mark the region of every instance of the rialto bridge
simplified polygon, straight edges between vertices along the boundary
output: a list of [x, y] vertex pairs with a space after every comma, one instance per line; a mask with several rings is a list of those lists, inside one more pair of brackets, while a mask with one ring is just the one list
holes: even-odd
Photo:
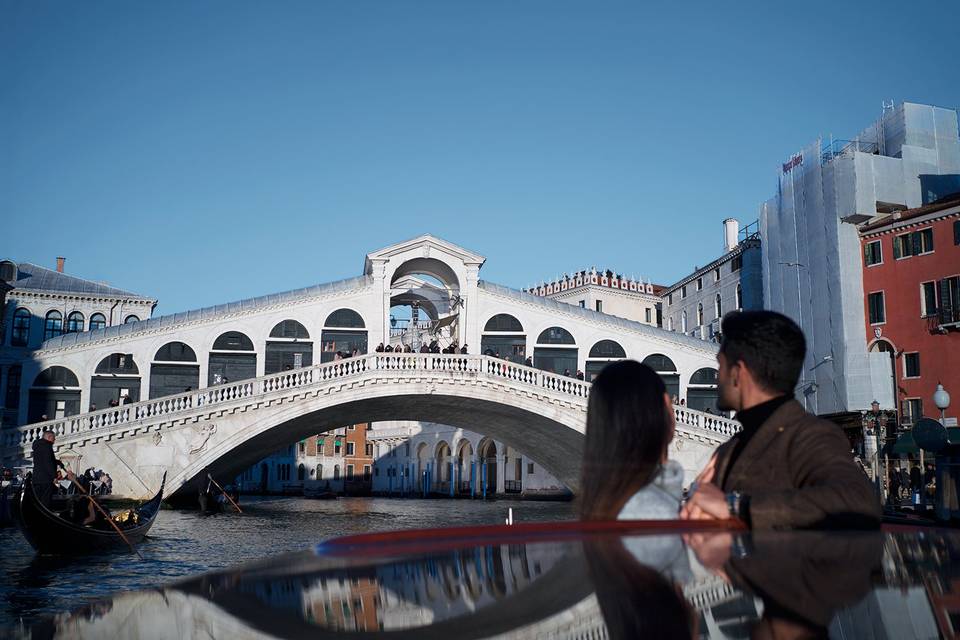
[[[168, 494], [182, 489], [206, 471], [225, 478], [235, 475], [278, 448], [305, 437], [350, 424], [386, 420], [418, 420], [451, 425], [488, 435], [529, 456], [577, 492], [589, 383], [563, 374], [565, 370], [595, 371], [608, 362], [627, 357], [646, 362], [661, 374], [672, 393], [710, 389], [715, 382], [715, 346], [683, 335], [536, 296], [479, 280], [483, 257], [436, 238], [425, 235], [367, 255], [361, 277], [47, 340], [22, 367], [21, 426], [3, 431], [3, 458], [7, 464], [28, 457], [31, 443], [45, 428], [57, 432], [57, 454], [78, 469], [96, 467], [110, 470], [116, 494], [139, 497], [153, 493], [163, 472], [168, 472]], [[711, 451], [739, 428], [734, 421], [676, 406], [677, 433], [672, 452], [691, 473], [701, 467]], [[398, 328], [390, 310], [408, 304], [427, 317]], [[467, 345], [467, 353], [416, 353], [421, 342]], [[412, 345], [414, 353], [376, 352], [379, 345]], [[121, 405], [105, 407], [104, 397], [123, 398]]]

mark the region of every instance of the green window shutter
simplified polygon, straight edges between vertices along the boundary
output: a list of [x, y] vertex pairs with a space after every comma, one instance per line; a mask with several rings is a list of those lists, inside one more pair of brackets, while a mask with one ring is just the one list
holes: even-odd
[[953, 227], [954, 241], [955, 245], [960, 245], [960, 220], [953, 222]]
[[917, 255], [921, 253], [921, 232], [914, 232], [910, 234], [910, 241], [911, 245], [910, 250], [910, 255]]
[[893, 254], [895, 259], [898, 259], [902, 257], [901, 252], [901, 244], [899, 236], [894, 236], [893, 241]]

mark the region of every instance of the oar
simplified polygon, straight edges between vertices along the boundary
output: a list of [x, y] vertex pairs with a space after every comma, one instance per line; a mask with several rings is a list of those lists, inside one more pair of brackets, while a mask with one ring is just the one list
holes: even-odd
[[239, 506], [212, 477], [208, 472], [207, 476], [209, 480], [213, 483], [238, 511], [240, 513], [242, 513], [242, 510]]
[[81, 493], [83, 495], [88, 498], [97, 510], [101, 513], [123, 540], [139, 557], [142, 561], [144, 559], [142, 555], [123, 533], [119, 527], [96, 500], [86, 492], [81, 484], [80, 484], [75, 477], [70, 479]]

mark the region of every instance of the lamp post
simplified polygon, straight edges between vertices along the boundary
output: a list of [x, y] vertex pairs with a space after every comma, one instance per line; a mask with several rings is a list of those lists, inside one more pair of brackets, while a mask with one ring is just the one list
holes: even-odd
[[937, 388], [933, 396], [933, 400], [935, 404], [940, 411], [941, 412], [940, 421], [943, 426], [946, 426], [945, 421], [945, 411], [950, 405], [950, 394], [944, 389], [942, 384], [938, 382]]
[[873, 465], [874, 469], [875, 480], [882, 500], [884, 498], [883, 493], [883, 482], [880, 471], [880, 455], [881, 449], [880, 422], [879, 418], [880, 412], [880, 406], [878, 400], [873, 400], [871, 404], [871, 411], [874, 422], [873, 427], [876, 444], [875, 460]]

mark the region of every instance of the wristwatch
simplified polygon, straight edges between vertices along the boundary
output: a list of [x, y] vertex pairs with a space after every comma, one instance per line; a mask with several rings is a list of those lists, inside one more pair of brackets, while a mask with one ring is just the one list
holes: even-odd
[[739, 519], [749, 524], [749, 496], [739, 491], [735, 490], [726, 494], [726, 500], [728, 507], [731, 516]]

